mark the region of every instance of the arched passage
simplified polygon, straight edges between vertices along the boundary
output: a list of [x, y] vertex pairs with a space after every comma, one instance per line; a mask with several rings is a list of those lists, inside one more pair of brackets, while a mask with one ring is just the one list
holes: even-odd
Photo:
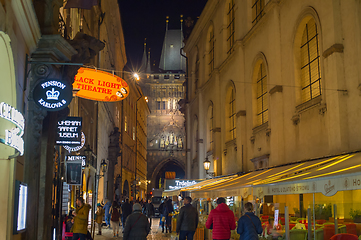
[[164, 184], [165, 174], [165, 172], [175, 172], [176, 174], [176, 178], [180, 179], [184, 179], [185, 175], [185, 164], [178, 160], [174, 158], [167, 158], [162, 161], [157, 165], [152, 174], [151, 181], [152, 179], [152, 187], [158, 189], [159, 187], [159, 183]]

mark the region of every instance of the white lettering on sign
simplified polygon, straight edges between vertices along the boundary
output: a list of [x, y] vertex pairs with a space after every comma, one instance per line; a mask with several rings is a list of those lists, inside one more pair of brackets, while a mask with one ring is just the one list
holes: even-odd
[[0, 139], [0, 142], [4, 143], [4, 144], [16, 149], [20, 152], [20, 155], [23, 155], [24, 151], [24, 141], [22, 138], [24, 131], [25, 121], [23, 115], [17, 110], [13, 107], [6, 103], [2, 102], [0, 104], [0, 117], [9, 121], [16, 125], [16, 128], [9, 130], [5, 130], [5, 139]]
[[16, 149], [20, 152], [20, 155], [23, 155], [24, 151], [24, 141], [20, 135], [18, 135], [20, 129], [16, 128], [9, 131], [10, 130], [7, 130], [5, 132], [5, 144]]
[[73, 161], [80, 160], [82, 161], [82, 165], [83, 167], [86, 166], [86, 156], [75, 156], [77, 155], [73, 156], [75, 155], [68, 156], [70, 155], [66, 156], [66, 160], [69, 161]]
[[41, 85], [44, 90], [46, 87], [53, 86], [63, 89], [67, 86], [66, 85], [60, 82], [56, 81], [49, 81], [45, 82], [42, 84]]
[[61, 102], [53, 103], [46, 102], [46, 101], [41, 98], [38, 102], [39, 102], [39, 104], [46, 108], [51, 109], [59, 108], [63, 106], [65, 103], [66, 105], [66, 100], [63, 99]]
[[71, 152], [75, 152], [80, 150], [85, 144], [85, 136], [83, 132], [82, 131], [81, 137], [81, 141], [80, 145], [75, 147], [71, 147], [67, 145], [63, 146], [69, 153]]
[[[13, 107], [6, 103], [2, 102], [0, 104], [0, 117], [5, 119], [8, 120], [13, 123], [20, 129], [22, 133], [24, 130], [25, 121], [23, 115], [17, 110]], [[21, 135], [23, 134], [21, 133], [20, 133]]]
[[186, 180], [188, 181], [180, 180], [175, 180], [175, 184], [177, 185], [173, 186], [169, 186], [169, 189], [174, 190], [184, 187], [192, 186], [193, 185], [197, 183], [197, 182], [193, 180], [193, 181]]

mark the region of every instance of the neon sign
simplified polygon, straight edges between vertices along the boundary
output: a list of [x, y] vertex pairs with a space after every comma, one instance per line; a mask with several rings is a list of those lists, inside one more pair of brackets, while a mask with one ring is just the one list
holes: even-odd
[[0, 138], [0, 142], [13, 148], [20, 152], [21, 157], [22, 156], [24, 152], [24, 141], [22, 137], [24, 133], [25, 120], [24, 119], [23, 115], [17, 110], [13, 107], [6, 103], [2, 102], [0, 104], [0, 117], [9, 121], [14, 124], [15, 124], [15, 128], [9, 130], [9, 129], [5, 130], [5, 139]]

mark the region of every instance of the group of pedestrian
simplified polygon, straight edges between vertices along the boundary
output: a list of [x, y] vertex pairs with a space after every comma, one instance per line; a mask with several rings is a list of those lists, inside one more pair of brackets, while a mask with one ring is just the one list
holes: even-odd
[[[213, 229], [212, 234], [213, 240], [229, 240], [231, 236], [231, 230], [236, 230], [236, 220], [233, 213], [226, 204], [226, 200], [221, 197], [216, 200], [217, 207], [211, 211], [206, 222], [206, 228]], [[198, 211], [191, 204], [192, 200], [189, 196], [184, 199], [184, 206], [180, 210], [178, 218], [176, 231], [179, 235], [179, 240], [192, 240], [198, 224]], [[258, 240], [258, 234], [262, 234], [263, 230], [260, 219], [253, 213], [253, 204], [248, 201], [245, 205], [245, 213], [238, 221], [237, 233], [240, 234], [240, 240]]]

